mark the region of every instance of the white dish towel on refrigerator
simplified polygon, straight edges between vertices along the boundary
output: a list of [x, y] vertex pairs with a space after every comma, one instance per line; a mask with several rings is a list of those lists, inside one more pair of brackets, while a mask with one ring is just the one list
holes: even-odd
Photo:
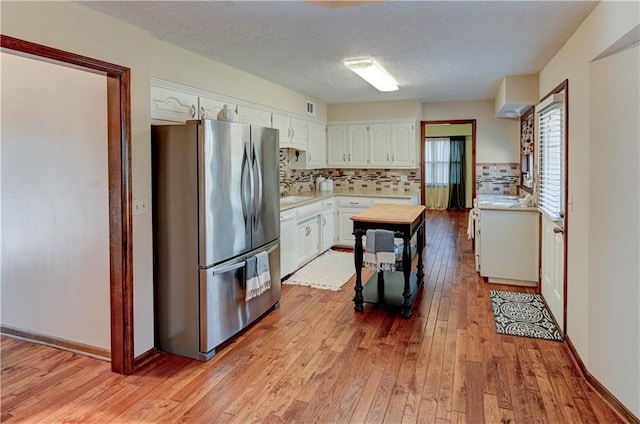
[[246, 259], [246, 293], [245, 300], [247, 301], [260, 295], [271, 288], [270, 274], [268, 253], [264, 251]]

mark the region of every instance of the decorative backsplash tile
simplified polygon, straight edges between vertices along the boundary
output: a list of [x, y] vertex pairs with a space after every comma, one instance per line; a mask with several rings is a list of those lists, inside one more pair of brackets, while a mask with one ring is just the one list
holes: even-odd
[[[284, 194], [287, 190], [291, 193], [315, 190], [315, 179], [319, 176], [332, 179], [334, 183], [334, 189], [340, 189], [344, 190], [355, 189], [359, 190], [364, 189], [386, 191], [408, 191], [420, 189], [420, 169], [338, 169], [332, 168], [324, 169], [302, 170], [289, 169], [287, 150], [281, 149], [279, 159], [280, 193]], [[518, 195], [520, 172], [519, 163], [476, 163], [476, 194], [493, 194]], [[400, 181], [405, 177], [407, 181]]]
[[[308, 170], [300, 170], [290, 169], [286, 150], [281, 149], [279, 166], [280, 182], [280, 193], [284, 194], [289, 184], [291, 193], [315, 190], [315, 178], [319, 176], [332, 179], [334, 183], [334, 189], [348, 190], [353, 189], [366, 189], [383, 191], [405, 191], [418, 190], [420, 186], [420, 169], [337, 169], [333, 168]], [[401, 181], [404, 175], [407, 181]]]
[[476, 194], [493, 194], [518, 195], [518, 191], [520, 175], [519, 163], [476, 163]]

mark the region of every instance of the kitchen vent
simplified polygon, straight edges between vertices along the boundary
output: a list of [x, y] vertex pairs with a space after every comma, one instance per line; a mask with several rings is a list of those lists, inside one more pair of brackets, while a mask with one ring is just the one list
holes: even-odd
[[316, 115], [316, 107], [315, 103], [308, 101], [306, 101], [306, 112], [312, 115]]

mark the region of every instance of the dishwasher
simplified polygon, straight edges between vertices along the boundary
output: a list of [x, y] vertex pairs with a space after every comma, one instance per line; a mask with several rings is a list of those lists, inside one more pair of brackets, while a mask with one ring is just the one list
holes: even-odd
[[280, 212], [280, 250], [281, 272], [281, 278], [284, 278], [296, 270], [298, 257], [298, 243], [297, 220], [297, 213], [296, 208]]

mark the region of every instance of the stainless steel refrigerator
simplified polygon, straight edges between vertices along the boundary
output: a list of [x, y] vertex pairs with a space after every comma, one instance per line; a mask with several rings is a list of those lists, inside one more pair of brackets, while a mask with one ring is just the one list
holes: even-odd
[[[218, 346], [239, 332], [279, 303], [281, 292], [280, 280], [278, 159], [278, 131], [273, 129], [207, 119], [178, 125], [152, 125], [152, 145], [155, 337], [156, 347], [160, 350], [202, 360], [210, 359]], [[266, 292], [245, 302], [246, 260], [263, 251], [267, 252], [272, 286]]]

